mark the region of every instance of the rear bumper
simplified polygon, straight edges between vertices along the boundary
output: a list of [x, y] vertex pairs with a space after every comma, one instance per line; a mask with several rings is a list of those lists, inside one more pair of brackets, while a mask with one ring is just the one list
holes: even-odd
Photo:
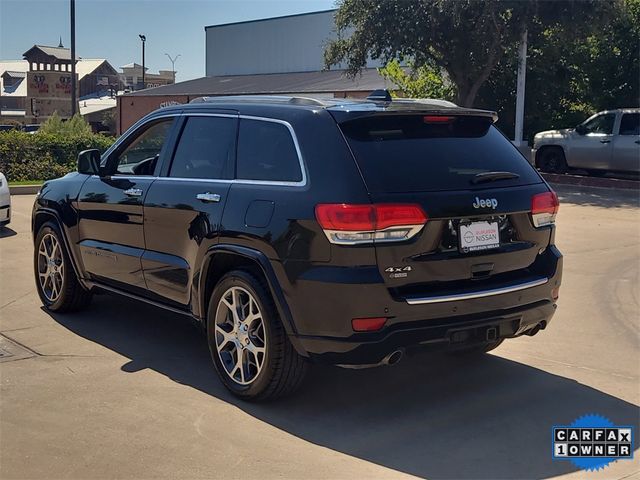
[[[560, 286], [562, 273], [562, 254], [552, 245], [544, 255], [542, 269], [535, 275], [505, 284], [495, 284], [474, 289], [432, 293], [426, 292], [402, 298], [392, 297], [385, 285], [374, 282], [358, 282], [337, 285], [324, 278], [320, 281], [298, 281], [297, 286], [305, 302], [290, 304], [298, 332], [291, 340], [300, 353], [319, 363], [352, 365], [375, 364], [394, 351], [415, 347], [454, 348], [467, 344], [484, 342], [492, 338], [511, 338], [532, 332], [536, 327], [545, 328], [549, 323], [556, 309], [552, 291]], [[387, 317], [386, 326], [379, 332], [356, 333], [351, 328], [351, 318]], [[488, 337], [486, 329], [492, 329]]]
[[485, 343], [491, 328], [491, 339], [512, 338], [533, 332], [536, 327], [546, 328], [555, 312], [556, 306], [552, 301], [540, 301], [535, 304], [506, 311], [501, 314], [490, 314], [459, 318], [444, 319], [425, 324], [400, 327], [388, 332], [374, 340], [361, 339], [357, 340], [326, 337], [298, 337], [297, 340], [313, 362], [346, 365], [373, 365], [379, 363], [388, 355], [396, 350], [427, 349], [454, 349], [467, 345]]
[[0, 225], [5, 225], [9, 223], [10, 221], [10, 216], [11, 210], [9, 205], [4, 205], [6, 206], [0, 206]]

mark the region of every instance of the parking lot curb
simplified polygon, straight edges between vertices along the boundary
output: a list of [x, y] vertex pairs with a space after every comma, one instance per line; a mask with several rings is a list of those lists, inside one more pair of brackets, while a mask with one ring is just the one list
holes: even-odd
[[12, 195], [21, 195], [36, 194], [40, 189], [42, 185], [19, 185], [13, 186], [9, 186], [11, 196]]
[[611, 178], [603, 178], [575, 175], [570, 175], [543, 173], [543, 176], [547, 182], [555, 184], [582, 186], [615, 189], [640, 190], [640, 181]]

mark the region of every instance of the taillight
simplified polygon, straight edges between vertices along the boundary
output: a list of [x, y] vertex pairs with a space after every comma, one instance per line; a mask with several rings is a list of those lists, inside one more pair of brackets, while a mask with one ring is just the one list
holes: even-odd
[[427, 216], [419, 205], [409, 204], [366, 204], [362, 205], [344, 204], [318, 204], [315, 209], [316, 218], [331, 243], [350, 245], [366, 243], [398, 241], [410, 239], [419, 232], [427, 221]]
[[533, 196], [531, 209], [532, 219], [534, 226], [537, 227], [547, 226], [555, 222], [555, 218], [559, 208], [559, 201], [556, 193], [552, 191], [543, 193]]

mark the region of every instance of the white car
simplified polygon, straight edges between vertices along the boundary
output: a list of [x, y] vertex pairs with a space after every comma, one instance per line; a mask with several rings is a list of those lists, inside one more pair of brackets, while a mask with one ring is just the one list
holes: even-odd
[[9, 187], [7, 180], [4, 174], [0, 173], [0, 227], [7, 225], [10, 221], [11, 209], [11, 203]]

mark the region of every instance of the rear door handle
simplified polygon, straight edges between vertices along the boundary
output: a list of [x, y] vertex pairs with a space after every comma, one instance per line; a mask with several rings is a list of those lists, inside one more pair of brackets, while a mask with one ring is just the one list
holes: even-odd
[[601, 142], [600, 143], [606, 144], [611, 142], [612, 141], [607, 139], [603, 139], [599, 141]]
[[637, 140], [633, 143], [637, 144], [640, 144], [640, 140]]
[[215, 193], [206, 192], [204, 193], [200, 193], [196, 195], [196, 199], [206, 203], [218, 202], [222, 199], [220, 195]]
[[125, 195], [132, 197], [138, 197], [142, 196], [143, 192], [143, 190], [138, 188], [130, 188], [124, 191]]

